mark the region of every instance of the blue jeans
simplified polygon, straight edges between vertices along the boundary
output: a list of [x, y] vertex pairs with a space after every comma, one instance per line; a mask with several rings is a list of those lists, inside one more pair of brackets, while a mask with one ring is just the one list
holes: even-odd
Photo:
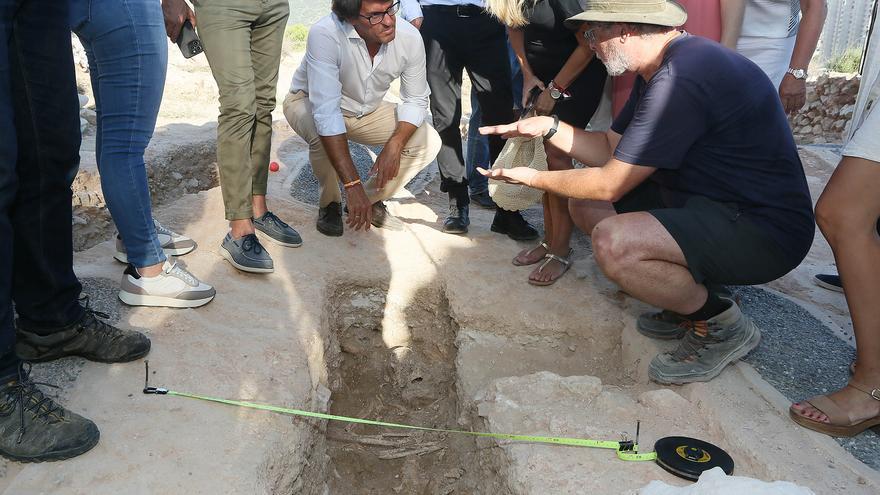
[[[488, 179], [483, 176], [476, 171], [477, 167], [489, 168], [490, 164], [488, 138], [479, 134], [478, 129], [481, 124], [481, 112], [476, 93], [471, 91], [471, 104], [472, 112], [469, 118], [465, 159], [466, 173], [471, 194], [485, 192], [488, 188]], [[523, 88], [523, 75], [514, 51], [508, 42], [509, 61], [511, 68], [513, 92], [513, 108], [521, 108]]]
[[21, 322], [30, 328], [53, 329], [77, 322], [85, 314], [78, 300], [82, 288], [73, 271], [71, 185], [78, 169], [80, 140], [78, 107], [68, 22], [68, 4], [54, 0], [0, 0], [0, 380], [15, 375], [18, 362], [14, 349], [13, 300]]
[[164, 262], [165, 258], [153, 223], [144, 152], [152, 137], [164, 88], [168, 53], [161, 3], [156, 0], [71, 0], [70, 25], [81, 41], [87, 53], [97, 116], [96, 157], [105, 200], [125, 246], [129, 262], [140, 268]]

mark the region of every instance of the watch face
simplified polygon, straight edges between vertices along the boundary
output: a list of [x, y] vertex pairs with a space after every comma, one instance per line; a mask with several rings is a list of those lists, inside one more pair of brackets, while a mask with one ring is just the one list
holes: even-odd
[[550, 90], [550, 94], [551, 98], [555, 99], [559, 99], [561, 96], [561, 94], [559, 90], [551, 87]]
[[806, 76], [806, 71], [803, 69], [795, 69], [791, 72], [793, 76], [799, 79], [804, 79]]

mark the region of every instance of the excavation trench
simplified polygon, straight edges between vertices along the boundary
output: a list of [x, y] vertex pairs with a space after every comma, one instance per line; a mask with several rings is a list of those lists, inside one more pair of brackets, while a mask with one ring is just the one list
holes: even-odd
[[[482, 425], [459, 394], [455, 365], [457, 351], [455, 345], [457, 325], [450, 316], [448, 302], [439, 290], [423, 290], [404, 306], [390, 306], [386, 299], [387, 289], [349, 285], [338, 287], [329, 300], [331, 337], [329, 380], [331, 392], [330, 414], [449, 429], [480, 430]], [[326, 430], [326, 482], [330, 493], [389, 494], [509, 493], [504, 480], [504, 456], [494, 441], [463, 435], [383, 428], [330, 421]]]

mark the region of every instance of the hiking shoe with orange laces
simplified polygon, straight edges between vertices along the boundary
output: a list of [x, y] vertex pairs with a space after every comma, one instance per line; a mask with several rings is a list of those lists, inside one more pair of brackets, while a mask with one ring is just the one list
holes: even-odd
[[743, 314], [737, 304], [732, 304], [730, 308], [707, 321], [694, 321], [690, 323], [678, 348], [673, 351], [657, 355], [652, 361], [649, 368], [649, 376], [654, 381], [663, 384], [681, 384], [700, 381], [708, 381], [720, 374], [727, 365], [744, 357], [759, 344], [761, 333], [752, 320]]

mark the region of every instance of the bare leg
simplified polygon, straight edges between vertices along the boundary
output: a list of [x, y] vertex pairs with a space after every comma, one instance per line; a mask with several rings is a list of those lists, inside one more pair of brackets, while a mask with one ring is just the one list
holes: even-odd
[[[857, 367], [853, 379], [871, 388], [880, 387], [880, 305], [876, 304], [880, 296], [880, 242], [876, 229], [877, 219], [880, 215], [880, 198], [877, 194], [877, 187], [880, 182], [880, 163], [859, 158], [844, 157], [833, 174], [816, 207], [817, 223], [831, 246], [844, 287], [844, 292], [851, 315], [857, 344]], [[880, 403], [862, 392], [848, 387], [828, 396], [856, 421], [872, 418], [880, 414]], [[818, 422], [829, 422], [827, 416], [804, 402], [793, 405], [795, 410]]]
[[259, 218], [263, 216], [268, 210], [267, 203], [265, 195], [252, 195], [252, 201], [254, 218]]
[[596, 261], [607, 277], [619, 285], [625, 292], [646, 303], [682, 314], [693, 314], [704, 305], [709, 296], [705, 286], [696, 282], [688, 269], [684, 255], [675, 240], [655, 217], [645, 211], [611, 216], [599, 222], [592, 231], [593, 250]]
[[[544, 199], [545, 217], [549, 217], [551, 229], [547, 230], [546, 237], [550, 246], [550, 253], [562, 257], [568, 256], [570, 248], [570, 240], [573, 227], [573, 222], [568, 210], [568, 198], [545, 192]], [[561, 263], [552, 261], [541, 271], [537, 268], [531, 272], [529, 279], [541, 282], [548, 282], [560, 276], [564, 269]], [[547, 146], [548, 158], [548, 168], [553, 171], [560, 170], [567, 170], [573, 168], [571, 158], [552, 147]]]
[[575, 225], [589, 236], [598, 223], [607, 218], [612, 217], [617, 215], [611, 203], [603, 201], [569, 199], [568, 202], [569, 213]]

